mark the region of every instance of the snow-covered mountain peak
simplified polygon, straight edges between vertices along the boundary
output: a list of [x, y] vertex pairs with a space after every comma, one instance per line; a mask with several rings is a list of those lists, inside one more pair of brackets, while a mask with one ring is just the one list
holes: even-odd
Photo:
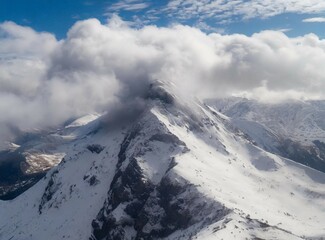
[[109, 113], [84, 125], [78, 123], [54, 133], [61, 136], [76, 135], [64, 144], [65, 156], [60, 164], [48, 172], [46, 176], [30, 189], [12, 201], [0, 203], [0, 235], [0, 239], [175, 239], [246, 239], [272, 238], [277, 239], [299, 239], [324, 237], [325, 205], [325, 174], [266, 151], [248, 135], [233, 124], [231, 117], [227, 117], [220, 113], [212, 106], [208, 106], [195, 101], [183, 104], [161, 86], [153, 86], [149, 93], [145, 107], [133, 120], [109, 127]]

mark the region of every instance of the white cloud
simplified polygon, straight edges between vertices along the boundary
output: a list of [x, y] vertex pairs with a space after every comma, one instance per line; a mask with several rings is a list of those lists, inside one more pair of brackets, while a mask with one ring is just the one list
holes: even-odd
[[325, 22], [325, 18], [321, 17], [314, 17], [316, 18], [311, 18], [303, 19], [303, 22], [309, 23], [313, 23], [317, 22], [318, 23]]
[[321, 0], [303, 0], [299, 1], [295, 0], [222, 0], [170, 0], [167, 6], [166, 11], [172, 16], [182, 19], [189, 19], [194, 17], [203, 19], [216, 18], [214, 19], [233, 21], [232, 17], [238, 16], [243, 19], [262, 18], [266, 18], [285, 13], [296, 13], [313, 14], [325, 12], [325, 1]]
[[265, 31], [249, 37], [237, 34], [233, 35], [206, 34], [195, 28], [180, 25], [164, 28], [149, 26], [134, 30], [115, 16], [106, 26], [95, 19], [77, 22], [69, 31], [67, 39], [58, 42], [51, 34], [35, 32], [31, 29], [11, 23], [0, 23], [0, 135], [8, 140], [10, 129], [27, 129], [40, 128], [59, 123], [71, 117], [95, 111], [109, 110], [116, 106], [123, 106], [140, 102], [149, 84], [156, 79], [174, 84], [179, 94], [209, 97], [244, 93], [259, 99], [296, 97], [313, 98], [325, 98], [325, 67], [325, 41], [312, 34], [296, 38], [290, 38], [278, 31]]
[[37, 33], [32, 29], [27, 27], [19, 26], [12, 22], [5, 22], [0, 25], [0, 40], [1, 42], [0, 47], [0, 51], [1, 55], [6, 54], [16, 54], [30, 56], [37, 56], [41, 57], [46, 56], [55, 48], [56, 44], [56, 40], [54, 36], [48, 33]]

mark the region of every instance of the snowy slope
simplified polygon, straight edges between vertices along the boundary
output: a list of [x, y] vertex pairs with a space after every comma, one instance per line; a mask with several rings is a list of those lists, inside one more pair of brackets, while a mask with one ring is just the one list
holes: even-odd
[[259, 123], [266, 127], [271, 131], [275, 133], [280, 137], [287, 138], [306, 144], [310, 144], [315, 140], [325, 141], [325, 101], [302, 101], [292, 100], [287, 102], [274, 104], [268, 103], [262, 103], [255, 100], [250, 100], [242, 98], [236, 98], [228, 98], [208, 101], [215, 108], [231, 118], [240, 119]]
[[325, 101], [290, 101], [276, 104], [264, 103], [259, 102], [242, 98], [227, 98], [225, 99], [210, 100], [206, 103], [215, 110], [229, 117], [232, 125], [244, 132], [249, 137], [259, 146], [266, 150], [314, 168], [321, 171], [325, 172]]
[[172, 96], [157, 94], [149, 97], [147, 106], [141, 114], [131, 121], [111, 128], [106, 120], [109, 116], [92, 121], [84, 125], [82, 121], [73, 125], [74, 131], [60, 131], [62, 137], [74, 136], [73, 140], [66, 148], [64, 160], [56, 167], [49, 171], [45, 177], [30, 189], [12, 201], [0, 201], [0, 239], [34, 239], [176, 239], [319, 239], [325, 236], [325, 174], [266, 151], [258, 146], [245, 134], [233, 126], [232, 120], [200, 102], [181, 103]]

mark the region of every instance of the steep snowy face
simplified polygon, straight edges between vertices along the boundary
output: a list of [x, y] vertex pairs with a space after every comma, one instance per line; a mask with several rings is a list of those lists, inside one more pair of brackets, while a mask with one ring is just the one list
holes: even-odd
[[229, 117], [232, 124], [244, 132], [261, 147], [267, 150], [293, 160], [321, 171], [325, 172], [325, 101], [293, 101], [284, 103], [272, 104], [261, 103], [256, 101], [240, 98], [230, 98], [226, 99], [208, 100], [207, 104], [219, 112]]
[[223, 239], [297, 239], [325, 237], [325, 174], [270, 153], [260, 148], [244, 133], [234, 126], [231, 120], [208, 106], [195, 101], [182, 104], [175, 95], [169, 93], [162, 87], [153, 86], [146, 97], [146, 105], [132, 120], [111, 126], [110, 115], [104, 116], [85, 125], [74, 123], [75, 130], [65, 129], [61, 131], [62, 136], [71, 136], [72, 141], [65, 145], [65, 157], [58, 166], [49, 171], [45, 177], [30, 189], [12, 201], [0, 201], [0, 239], [97, 239]]
[[136, 118], [146, 107], [147, 101], [154, 100], [158, 100], [167, 104], [171, 104], [174, 100], [174, 96], [165, 89], [169, 86], [165, 86], [158, 81], [153, 84], [148, 85], [146, 91], [140, 92], [138, 98], [138, 102], [122, 105], [109, 112], [108, 116], [101, 116], [101, 114], [89, 114], [73, 120], [70, 120], [55, 128], [51, 129], [36, 129], [32, 132], [22, 132], [18, 133], [14, 143], [8, 143], [8, 147], [0, 150], [0, 199], [5, 200], [9, 200], [14, 198], [35, 184], [45, 175], [48, 170], [57, 165], [65, 155], [71, 143], [85, 136], [98, 126], [99, 122], [107, 121], [111, 128], [115, 127], [116, 123], [127, 122], [131, 119]]
[[[159, 117], [158, 109], [167, 113], [168, 109], [162, 106], [153, 107], [135, 124], [129, 129], [122, 142], [118, 153], [115, 174], [108, 191], [108, 195], [96, 218], [92, 221], [93, 233], [91, 239], [141, 239], [164, 238], [176, 231], [194, 226], [191, 234], [206, 225], [223, 219], [230, 211], [219, 202], [205, 199], [192, 183], [173, 170], [177, 163], [178, 158], [190, 151], [182, 140], [169, 130]], [[183, 125], [181, 117], [179, 124]]]

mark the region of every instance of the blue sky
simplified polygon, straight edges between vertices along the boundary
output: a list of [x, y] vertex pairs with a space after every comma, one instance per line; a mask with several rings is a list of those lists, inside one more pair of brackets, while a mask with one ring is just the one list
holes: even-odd
[[240, 0], [236, 1], [222, 0], [202, 0], [198, 1], [190, 0], [166, 0], [158, 1], [124, 0], [107, 1], [95, 0], [28, 0], [0, 0], [0, 22], [7, 21], [13, 21], [18, 24], [31, 27], [38, 31], [45, 31], [53, 33], [60, 39], [65, 37], [68, 30], [76, 21], [89, 18], [96, 18], [103, 22], [113, 14], [117, 14], [123, 19], [128, 21], [136, 27], [140, 27], [144, 25], [153, 24], [160, 26], [166, 26], [178, 23], [186, 24], [197, 27], [207, 32], [218, 32], [226, 34], [237, 33], [242, 33], [248, 35], [268, 29], [285, 31], [288, 36], [292, 37], [304, 35], [313, 32], [321, 38], [325, 38], [325, 0], [319, 0], [298, 1], [292, 0]]

